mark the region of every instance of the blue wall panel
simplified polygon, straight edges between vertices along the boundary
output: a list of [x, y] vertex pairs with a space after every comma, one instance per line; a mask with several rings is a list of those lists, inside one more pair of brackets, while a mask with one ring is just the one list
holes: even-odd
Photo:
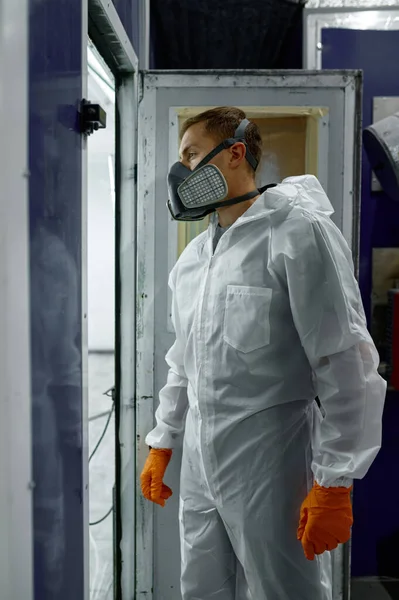
[[29, 186], [30, 222], [31, 328], [33, 420], [34, 530], [34, 556], [35, 600], [83, 600], [83, 524], [82, 447], [81, 298], [81, 137], [78, 130], [78, 108], [81, 97], [82, 75], [81, 31], [82, 25], [81, 0], [30, 0], [29, 147], [30, 179]]
[[[399, 393], [390, 392], [387, 397], [383, 426], [383, 444], [382, 449], [366, 478], [356, 484], [354, 500], [355, 522], [353, 534], [353, 576], [382, 576], [399, 577], [399, 563], [396, 558], [399, 541], [399, 471], [397, 467], [399, 460], [399, 437], [398, 433], [399, 411]], [[322, 65], [323, 69], [362, 69], [364, 73], [363, 120], [364, 128], [373, 122], [373, 96], [399, 96], [399, 64], [397, 50], [399, 46], [399, 31], [364, 31], [332, 29], [324, 29], [322, 35], [323, 52]], [[360, 252], [360, 286], [367, 316], [370, 322], [372, 283], [372, 249], [376, 247], [399, 247], [399, 205], [382, 193], [371, 193], [371, 169], [363, 151]]]
[[137, 56], [139, 56], [139, 0], [112, 0], [115, 6], [124, 27], [130, 39]]

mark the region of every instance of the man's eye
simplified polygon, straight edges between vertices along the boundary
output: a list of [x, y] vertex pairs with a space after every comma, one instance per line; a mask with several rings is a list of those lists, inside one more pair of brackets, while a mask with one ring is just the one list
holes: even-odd
[[192, 152], [193, 153], [189, 153], [188, 156], [188, 160], [192, 160], [196, 155], [196, 153]]

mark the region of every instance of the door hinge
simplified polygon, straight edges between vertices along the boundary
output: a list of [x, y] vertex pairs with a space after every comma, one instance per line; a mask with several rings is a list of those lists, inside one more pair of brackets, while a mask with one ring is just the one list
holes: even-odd
[[89, 135], [96, 131], [100, 129], [106, 128], [106, 113], [102, 107], [98, 104], [94, 104], [87, 100], [83, 99], [81, 102], [80, 121], [80, 128], [81, 133], [85, 135]]
[[138, 176], [138, 166], [136, 163], [133, 168], [133, 179], [135, 184], [137, 184]]

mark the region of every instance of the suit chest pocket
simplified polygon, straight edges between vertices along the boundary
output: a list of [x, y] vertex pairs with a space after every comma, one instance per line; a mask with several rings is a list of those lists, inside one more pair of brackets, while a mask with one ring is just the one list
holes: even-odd
[[272, 296], [272, 289], [267, 288], [244, 286], [228, 285], [227, 290], [223, 333], [225, 342], [240, 352], [247, 353], [262, 348], [270, 343], [270, 308]]

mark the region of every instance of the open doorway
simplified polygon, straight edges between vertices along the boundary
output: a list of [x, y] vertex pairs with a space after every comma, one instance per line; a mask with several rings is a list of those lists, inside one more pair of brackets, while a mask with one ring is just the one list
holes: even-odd
[[93, 44], [88, 42], [88, 100], [101, 106], [107, 114], [107, 126], [88, 137], [88, 342], [89, 358], [88, 362], [89, 396], [89, 441], [90, 557], [90, 600], [109, 600], [113, 599], [114, 517], [115, 453], [114, 383], [115, 329], [115, 84], [114, 77]]

